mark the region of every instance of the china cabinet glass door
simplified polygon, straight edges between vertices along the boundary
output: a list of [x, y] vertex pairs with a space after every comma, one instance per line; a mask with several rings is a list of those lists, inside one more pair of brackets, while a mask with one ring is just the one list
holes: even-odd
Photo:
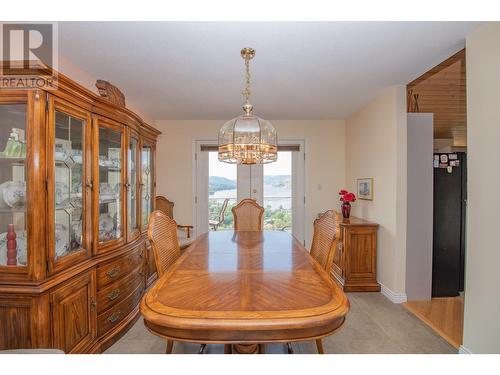
[[88, 233], [90, 222], [90, 193], [89, 189], [90, 169], [88, 163], [90, 136], [89, 130], [91, 125], [89, 113], [67, 102], [51, 97], [49, 106], [49, 153], [48, 157], [50, 169], [48, 173], [48, 181], [53, 182], [49, 189], [49, 213], [49, 217], [53, 217], [49, 224], [49, 250], [51, 262], [50, 266], [52, 271], [73, 263], [86, 257], [90, 256], [90, 245]]
[[28, 259], [27, 232], [27, 208], [26, 204], [27, 190], [26, 179], [27, 175], [26, 162], [27, 103], [20, 103], [0, 101], [0, 267], [9, 267], [13, 268], [27, 266]]
[[100, 117], [96, 117], [96, 136], [94, 148], [94, 158], [96, 179], [95, 184], [98, 184], [94, 189], [96, 196], [96, 203], [94, 217], [97, 223], [96, 228], [97, 251], [103, 251], [120, 243], [124, 242], [124, 212], [123, 208], [124, 182], [124, 131], [122, 125], [111, 120]]
[[140, 202], [138, 198], [139, 176], [138, 172], [139, 164], [139, 139], [138, 134], [134, 131], [130, 130], [128, 140], [127, 165], [127, 235], [129, 241], [135, 239], [140, 233], [139, 228], [140, 224], [139, 211], [139, 204]]
[[153, 144], [143, 141], [141, 153], [141, 184], [142, 188], [141, 191], [141, 225], [144, 231], [148, 225], [149, 215], [154, 209], [154, 148]]

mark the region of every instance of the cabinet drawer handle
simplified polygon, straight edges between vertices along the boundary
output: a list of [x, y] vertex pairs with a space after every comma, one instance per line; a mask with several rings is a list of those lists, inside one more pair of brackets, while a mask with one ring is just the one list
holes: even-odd
[[112, 323], [116, 322], [120, 317], [121, 315], [121, 311], [117, 310], [119, 311], [112, 312], [114, 313], [112, 314], [108, 317], [108, 321]]
[[116, 299], [120, 294], [120, 289], [114, 289], [106, 296], [110, 302]]
[[91, 310], [93, 311], [97, 310], [96, 309], [97, 304], [96, 301], [92, 300], [90, 306]]
[[120, 268], [116, 266], [114, 268], [107, 272], [106, 273], [107, 276], [112, 279], [116, 277], [117, 277], [120, 272]]

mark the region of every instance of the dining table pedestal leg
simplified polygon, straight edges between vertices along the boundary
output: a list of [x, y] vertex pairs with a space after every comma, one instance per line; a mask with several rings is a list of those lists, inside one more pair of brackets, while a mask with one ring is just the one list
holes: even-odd
[[232, 353], [239, 354], [263, 354], [265, 353], [265, 349], [264, 344], [233, 344], [232, 347]]

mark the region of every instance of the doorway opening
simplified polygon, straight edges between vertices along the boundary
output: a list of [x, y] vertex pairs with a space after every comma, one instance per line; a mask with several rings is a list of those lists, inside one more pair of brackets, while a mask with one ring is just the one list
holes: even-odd
[[464, 299], [465, 288], [464, 273], [466, 258], [465, 247], [467, 192], [467, 138], [465, 50], [462, 50], [407, 85], [408, 120], [407, 157], [408, 176], [407, 183], [407, 242], [406, 289], [408, 300], [405, 307], [458, 349], [462, 343]]

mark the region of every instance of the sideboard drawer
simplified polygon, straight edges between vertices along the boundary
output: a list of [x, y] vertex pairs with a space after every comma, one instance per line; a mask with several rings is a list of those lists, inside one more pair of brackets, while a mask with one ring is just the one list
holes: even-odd
[[143, 294], [145, 289], [143, 280], [142, 278], [141, 282], [133, 292], [125, 298], [119, 303], [102, 313], [98, 315], [98, 336], [101, 336], [106, 333], [111, 329], [118, 324], [136, 307], [140, 300]]
[[140, 285], [144, 280], [144, 265], [140, 264], [137, 268], [124, 277], [111, 284], [108, 285], [100, 290], [97, 294], [97, 311], [100, 313], [122, 301], [126, 297]]
[[144, 264], [144, 246], [142, 244], [135, 249], [131, 251], [128, 255], [122, 256], [112, 261], [97, 267], [97, 285], [99, 290], [112, 283], [124, 276], [129, 274], [129, 273], [140, 265]]

